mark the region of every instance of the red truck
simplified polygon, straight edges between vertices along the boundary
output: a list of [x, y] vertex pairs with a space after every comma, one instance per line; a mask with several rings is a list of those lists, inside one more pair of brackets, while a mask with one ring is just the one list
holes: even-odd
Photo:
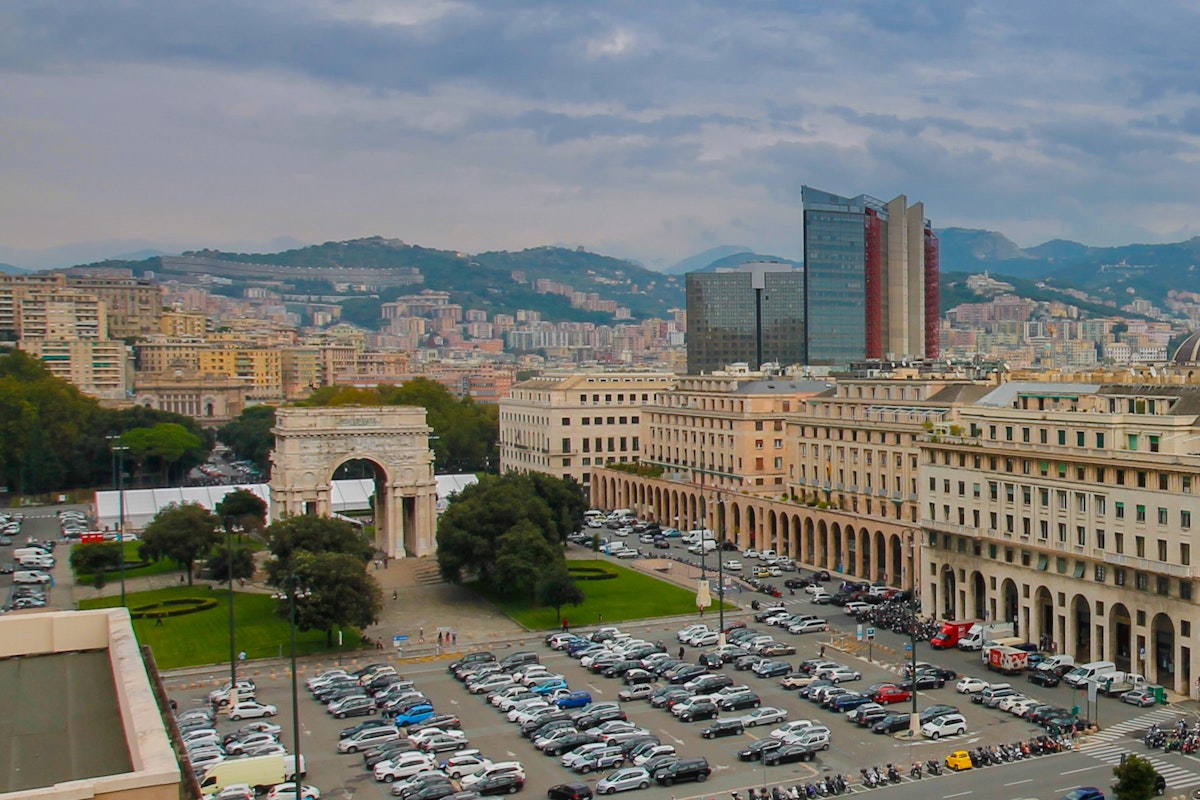
[[981, 620], [971, 619], [972, 620], [942, 622], [940, 630], [930, 639], [930, 645], [935, 649], [951, 649], [955, 647], [960, 639], [968, 633], [972, 626], [978, 624]]

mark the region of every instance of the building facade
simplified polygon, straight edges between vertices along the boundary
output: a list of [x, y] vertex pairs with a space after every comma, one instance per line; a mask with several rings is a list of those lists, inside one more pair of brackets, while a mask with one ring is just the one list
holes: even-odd
[[589, 490], [593, 467], [609, 463], [631, 463], [638, 460], [646, 428], [644, 418], [646, 408], [655, 402], [656, 395], [674, 386], [675, 376], [664, 373], [612, 373], [595, 372], [549, 374], [515, 384], [508, 397], [500, 400], [500, 471], [541, 472], [561, 478], [570, 476]]
[[711, 373], [734, 363], [747, 363], [752, 370], [759, 370], [765, 362], [774, 362], [782, 366], [806, 363], [804, 271], [786, 264], [771, 262], [752, 262], [733, 269], [719, 269], [715, 272], [695, 272], [686, 274], [686, 292], [688, 325], [687, 346], [689, 374]]
[[866, 195], [849, 198], [805, 186], [802, 190], [804, 213], [805, 289], [807, 344], [807, 363], [817, 365], [844, 365], [867, 358], [937, 358], [940, 345], [939, 244], [920, 202], [909, 206], [903, 194], [886, 203]]
[[1200, 386], [1010, 382], [962, 410], [958, 429], [940, 428], [924, 436], [920, 448], [923, 607], [926, 614], [1013, 622], [1020, 637], [1075, 656], [1076, 661], [1112, 660], [1119, 670], [1138, 672], [1176, 692], [1191, 694], [1200, 666], [1193, 627], [1197, 618], [1192, 532], [1200, 511], [1196, 498], [1200, 470]]

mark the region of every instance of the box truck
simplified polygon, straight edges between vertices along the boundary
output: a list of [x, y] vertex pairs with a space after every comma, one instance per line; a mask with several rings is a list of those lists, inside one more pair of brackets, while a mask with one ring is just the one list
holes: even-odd
[[978, 650], [982, 648], [986, 642], [993, 642], [999, 638], [1012, 637], [1014, 632], [1014, 627], [1012, 622], [998, 623], [990, 623], [978, 622], [969, 629], [966, 635], [961, 638], [957, 645], [959, 649], [969, 651]]
[[956, 647], [959, 641], [969, 632], [972, 627], [980, 622], [979, 620], [966, 620], [962, 621], [947, 621], [942, 623], [938, 631], [930, 640], [930, 645], [935, 649], [948, 649]]
[[985, 648], [983, 652], [986, 657], [987, 669], [1007, 675], [1017, 675], [1026, 668], [1028, 660], [1028, 652], [1003, 645], [992, 645]]
[[[216, 794], [231, 785], [246, 784], [252, 787], [258, 795], [264, 793], [276, 784], [295, 779], [295, 757], [291, 755], [270, 755], [231, 759], [214, 764], [206, 771], [200, 783], [202, 794]], [[301, 779], [306, 772], [304, 755], [300, 755]]]

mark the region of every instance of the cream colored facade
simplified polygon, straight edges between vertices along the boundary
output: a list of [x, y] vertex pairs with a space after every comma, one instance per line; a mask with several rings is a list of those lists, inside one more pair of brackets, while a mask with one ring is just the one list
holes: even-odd
[[125, 277], [81, 277], [67, 276], [67, 286], [95, 296], [106, 304], [110, 335], [116, 340], [159, 333], [162, 313], [162, 288], [154, 281]]
[[17, 343], [20, 349], [40, 359], [52, 375], [70, 382], [83, 392], [102, 399], [111, 400], [124, 400], [131, 383], [131, 367], [129, 349], [122, 341], [100, 340], [24, 339]]
[[638, 460], [646, 430], [644, 415], [660, 392], [670, 389], [676, 381], [675, 375], [663, 373], [555, 373], [524, 381], [513, 386], [508, 397], [500, 400], [500, 471], [543, 472], [560, 478], [569, 476], [588, 489], [593, 467], [611, 462], [628, 463]]
[[16, 326], [18, 337], [24, 339], [88, 340], [93, 341], [109, 339], [106, 305], [93, 295], [71, 290], [60, 290], [54, 292], [36, 291], [28, 293], [17, 303]]
[[247, 398], [251, 400], [272, 400], [282, 396], [282, 352], [276, 348], [252, 346], [220, 346], [199, 349], [198, 368], [201, 373], [226, 375], [247, 382]]
[[1200, 518], [1200, 386], [1012, 382], [999, 387], [976, 404], [961, 409], [960, 430], [939, 429], [920, 442], [920, 512], [924, 541], [922, 564], [923, 608], [929, 614], [1016, 622], [1019, 636], [1073, 655], [1077, 661], [1112, 660], [1120, 670], [1138, 672], [1176, 692], [1196, 696], [1195, 682], [1200, 673], [1195, 582], [1198, 577], [1193, 532]]
[[202, 336], [206, 333], [208, 323], [206, 314], [199, 312], [170, 311], [163, 313], [160, 322], [160, 333], [172, 337], [193, 336], [197, 337]]

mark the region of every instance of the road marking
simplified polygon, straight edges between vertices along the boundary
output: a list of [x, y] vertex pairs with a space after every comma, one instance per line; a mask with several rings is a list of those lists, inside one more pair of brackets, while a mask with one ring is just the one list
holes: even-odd
[[959, 797], [968, 795], [973, 793], [973, 790], [969, 790], [962, 792], [953, 794], [945, 795], [943, 796], [943, 800], [948, 800], [951, 798]]
[[1008, 787], [1032, 782], [1034, 779], [1026, 779], [1019, 781], [1011, 782], [1003, 784], [1004, 787]]
[[1098, 766], [1090, 766], [1078, 769], [1062, 772], [1059, 775], [1068, 775], [1093, 770], [1101, 767]]

